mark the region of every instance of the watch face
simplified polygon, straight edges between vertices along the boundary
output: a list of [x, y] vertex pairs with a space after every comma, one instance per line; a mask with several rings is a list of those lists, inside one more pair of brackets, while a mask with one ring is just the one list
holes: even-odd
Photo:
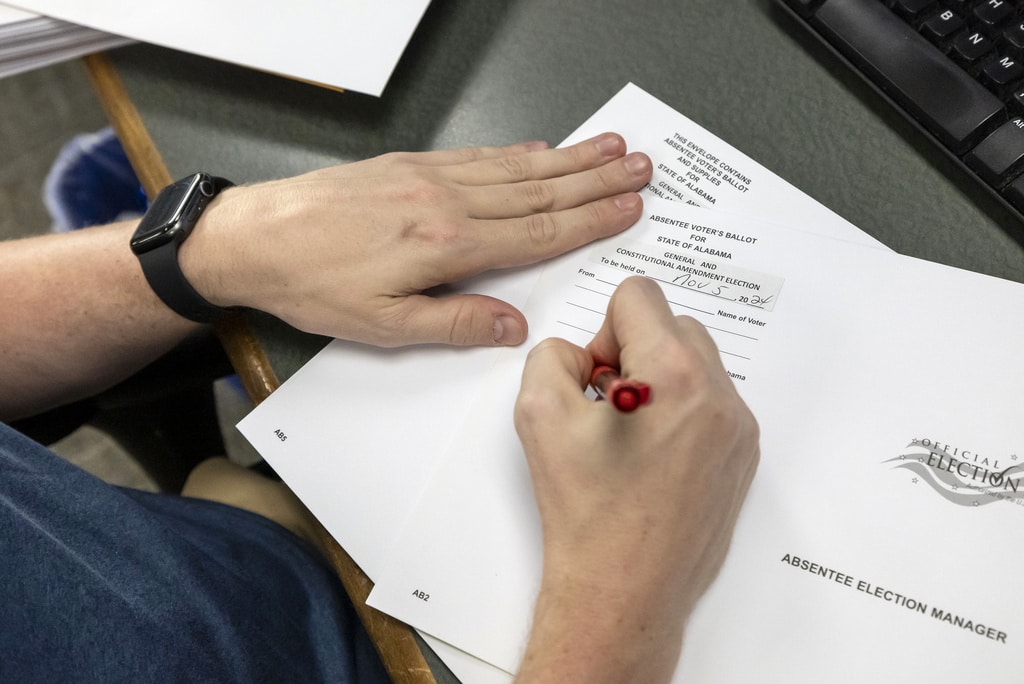
[[131, 247], [136, 254], [143, 253], [184, 237], [192, 228], [203, 205], [208, 201], [211, 194], [208, 190], [210, 183], [208, 174], [195, 174], [164, 189], [157, 197], [140, 222], [131, 240]]

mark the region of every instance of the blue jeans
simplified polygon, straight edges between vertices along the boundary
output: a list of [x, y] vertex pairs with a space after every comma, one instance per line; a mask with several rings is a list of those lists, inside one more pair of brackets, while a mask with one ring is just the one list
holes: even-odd
[[115, 488], [84, 472], [6, 426], [0, 424], [0, 682], [317, 682], [389, 682], [377, 655], [332, 569], [309, 545], [272, 521], [239, 509], [205, 501]]

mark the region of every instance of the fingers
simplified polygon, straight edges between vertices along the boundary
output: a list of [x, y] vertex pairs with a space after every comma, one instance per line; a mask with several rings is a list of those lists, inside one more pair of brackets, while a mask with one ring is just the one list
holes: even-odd
[[553, 392], [563, 405], [576, 398], [584, 399], [583, 392], [589, 381], [592, 362], [585, 350], [561, 338], [548, 338], [537, 344], [529, 353], [524, 367], [523, 386], [525, 390], [530, 391], [542, 387]]
[[616, 134], [604, 134], [568, 148], [492, 158], [456, 167], [458, 176], [471, 168], [474, 173], [465, 177], [473, 183], [459, 188], [459, 197], [470, 218], [470, 230], [466, 231], [469, 260], [462, 264], [466, 274], [483, 270], [524, 265], [552, 257], [597, 239], [618, 233], [633, 224], [642, 214], [642, 202], [636, 193], [650, 181], [652, 171], [651, 160], [643, 153], [625, 155], [625, 142]]
[[532, 150], [525, 152], [513, 152], [484, 156], [450, 171], [449, 177], [454, 181], [467, 185], [494, 185], [518, 183], [524, 181], [545, 179], [574, 173], [594, 168], [621, 157], [626, 154], [626, 143], [620, 135], [608, 132], [564, 148]]
[[[607, 133], [563, 149], [547, 149], [543, 142], [418, 153], [396, 153], [321, 172], [335, 181], [349, 174], [390, 180], [400, 191], [385, 211], [411, 198], [423, 205], [409, 225], [438, 226], [445, 235], [457, 234], [457, 239], [444, 239], [444, 261], [437, 270], [444, 283], [488, 270], [529, 264], [549, 258], [597, 239], [613, 235], [633, 224], [641, 215], [642, 203], [636, 192], [648, 182], [652, 173], [650, 158], [640, 153], [625, 155], [625, 141], [617, 134]], [[372, 187], [387, 186], [382, 180]]]
[[427, 166], [455, 166], [464, 165], [471, 167], [464, 172], [451, 175], [452, 179], [462, 182], [462, 178], [473, 178], [475, 172], [470, 169], [475, 168], [473, 162], [480, 162], [482, 166], [488, 166], [487, 161], [522, 155], [549, 149], [548, 143], [544, 141], [531, 141], [503, 146], [485, 146], [423, 152], [405, 153], [396, 153], [392, 155], [393, 160]]
[[518, 396], [514, 415], [517, 431], [524, 442], [544, 429], [537, 426], [545, 424], [566, 427], [565, 416], [571, 412], [573, 407], [590, 405], [583, 392], [588, 381], [592, 363], [587, 351], [562, 339], [550, 338], [540, 343], [530, 351], [524, 367], [520, 392]]
[[[449, 171], [478, 162], [513, 156], [523, 155], [548, 149], [549, 145], [544, 141], [533, 141], [503, 146], [488, 146], [426, 151], [422, 152], [394, 152], [345, 164], [325, 168], [308, 172], [305, 177], [338, 180], [348, 178], [386, 174], [401, 166], [422, 167], [453, 167]], [[459, 174], [451, 173], [450, 178], [455, 179]], [[291, 179], [283, 179], [280, 183], [286, 183]]]
[[516, 218], [539, 212], [556, 211], [578, 206], [598, 199], [641, 189], [650, 180], [652, 168], [650, 159], [643, 153], [626, 154], [626, 143], [618, 134], [606, 133], [566, 148], [541, 150], [527, 153], [503, 155], [453, 167], [445, 171], [450, 179], [464, 186], [463, 199], [471, 217], [486, 219]]
[[[454, 163], [443, 171], [448, 180], [462, 186], [462, 199], [470, 217], [484, 219], [501, 219], [521, 217], [540, 212], [550, 212], [576, 207], [602, 198], [639, 190], [650, 180], [652, 169], [650, 159], [643, 153], [626, 154], [626, 143], [619, 134], [606, 133], [562, 149], [531, 149], [530, 145], [501, 148], [478, 148], [445, 153], [444, 157]], [[474, 161], [462, 163], [455, 161], [468, 158]]]
[[578, 172], [561, 174], [550, 178], [526, 180], [513, 184], [497, 184], [465, 188], [463, 195], [470, 217], [486, 219], [500, 219], [521, 217], [543, 212], [552, 212], [580, 206], [596, 200], [620, 194], [638, 191], [644, 187], [650, 179], [652, 170], [650, 159], [644, 153], [633, 153], [596, 167]]
[[466, 185], [497, 185], [544, 179], [567, 175], [598, 167], [626, 154], [626, 145], [622, 137], [614, 133], [605, 133], [565, 148], [551, 150], [545, 141], [534, 141], [502, 146], [470, 147], [457, 149], [422, 152], [393, 153], [384, 156], [394, 162], [424, 166], [451, 167], [445, 170], [448, 178], [454, 182]]
[[690, 317], [673, 315], [663, 292], [656, 282], [647, 278], [635, 276], [623, 281], [612, 295], [602, 327], [586, 348], [597, 363], [620, 366], [625, 373], [638, 365], [656, 362], [660, 357], [657, 350], [668, 351], [663, 336], [671, 336], [686, 348], [692, 348], [702, 362], [716, 369], [721, 367], [721, 359], [716, 345], [705, 328]]
[[595, 240], [619, 233], [632, 225], [640, 218], [643, 207], [642, 199], [635, 193], [625, 193], [561, 211], [533, 214], [519, 218], [474, 223], [464, 234], [468, 241], [462, 253], [464, 259], [457, 264], [460, 270], [459, 277], [487, 270], [532, 264], [558, 255]]
[[383, 346], [399, 346], [413, 344], [436, 343], [460, 346], [512, 346], [520, 344], [526, 339], [528, 328], [525, 317], [517, 309], [502, 301], [488, 296], [467, 294], [441, 297], [414, 295], [399, 299], [376, 326], [380, 339], [374, 342]]
[[671, 329], [674, 325], [674, 317], [660, 288], [654, 280], [635, 276], [626, 279], [618, 286], [610, 299], [602, 326], [588, 347], [596, 362], [617, 366], [624, 347], [641, 339], [647, 339], [652, 331]]

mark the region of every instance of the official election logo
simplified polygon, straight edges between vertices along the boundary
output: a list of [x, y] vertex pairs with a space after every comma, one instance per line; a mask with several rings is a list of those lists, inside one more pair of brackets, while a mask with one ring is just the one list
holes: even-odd
[[913, 439], [908, 445], [909, 452], [887, 460], [883, 463], [894, 463], [896, 469], [910, 470], [913, 484], [924, 483], [949, 502], [962, 506], [977, 507], [1002, 501], [1008, 503], [1024, 506], [1024, 462], [1014, 455], [998, 459], [930, 439]]

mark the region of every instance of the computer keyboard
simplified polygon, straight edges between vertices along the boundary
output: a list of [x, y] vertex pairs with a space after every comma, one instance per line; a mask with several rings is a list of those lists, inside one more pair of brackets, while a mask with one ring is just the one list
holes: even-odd
[[1024, 0], [776, 0], [822, 41], [828, 45], [951, 156], [1024, 223]]

